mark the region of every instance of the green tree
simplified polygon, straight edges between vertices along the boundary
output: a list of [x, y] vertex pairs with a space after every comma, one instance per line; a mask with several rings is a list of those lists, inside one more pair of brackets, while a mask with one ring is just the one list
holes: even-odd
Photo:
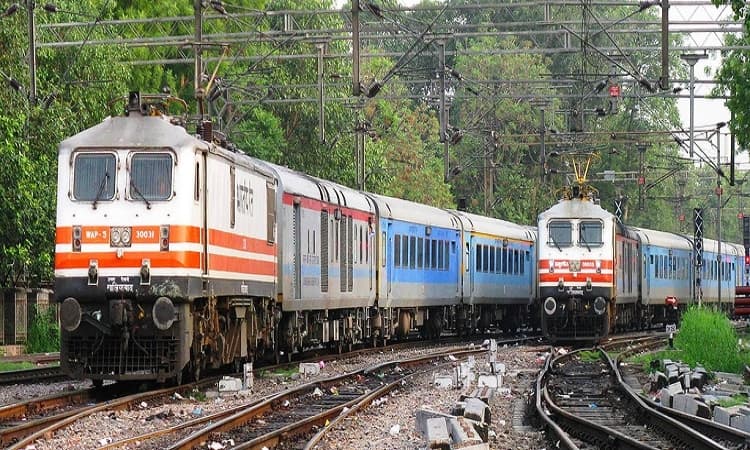
[[[25, 51], [27, 47], [25, 10], [3, 19], [0, 29], [0, 65], [5, 76], [17, 79], [21, 87], [18, 91], [4, 87], [0, 90], [0, 101], [5, 106], [0, 113], [0, 191], [0, 244], [0, 285], [9, 285], [22, 283], [37, 284], [51, 281], [52, 275], [55, 235], [55, 215], [57, 184], [57, 143], [80, 130], [96, 123], [109, 113], [106, 107], [109, 100], [123, 91], [123, 74], [108, 62], [117, 57], [117, 49], [107, 49], [84, 46], [63, 50], [40, 49], [37, 53], [37, 69], [38, 102], [30, 103], [28, 93], [29, 82]], [[70, 1], [56, 2], [61, 10], [75, 10], [78, 4]], [[37, 13], [37, 20], [41, 24], [60, 17]], [[94, 28], [89, 38], [100, 38], [102, 31]], [[110, 17], [108, 9], [100, 10], [103, 18]], [[69, 37], [85, 41], [85, 35]]]
[[[742, 48], [722, 51], [722, 64], [715, 78], [718, 84], [714, 92], [718, 94], [729, 94], [725, 104], [732, 113], [733, 117], [730, 123], [730, 128], [736, 138], [740, 148], [748, 148], [750, 144], [750, 115], [746, 107], [750, 102], [750, 65], [748, 61], [750, 57], [750, 51]], [[737, 35], [727, 33], [724, 44], [728, 47], [746, 47], [750, 45], [750, 12], [745, 1], [741, 0], [712, 0], [713, 5], [731, 5], [734, 19], [743, 23], [743, 32]]]

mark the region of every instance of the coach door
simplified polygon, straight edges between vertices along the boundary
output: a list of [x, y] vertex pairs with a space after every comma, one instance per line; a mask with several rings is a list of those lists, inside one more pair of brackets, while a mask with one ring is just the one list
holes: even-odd
[[387, 272], [387, 296], [390, 300], [392, 289], [392, 284], [395, 270], [394, 269], [394, 243], [392, 230], [393, 226], [392, 222], [387, 222], [387, 230], [384, 234], [383, 239], [384, 244], [382, 244], [388, 248], [382, 258], [382, 268]]
[[199, 205], [201, 229], [200, 228], [201, 251], [201, 271], [203, 275], [207, 275], [208, 271], [208, 246], [207, 199], [207, 195], [205, 187], [205, 182], [207, 178], [207, 153], [201, 150], [195, 162], [194, 200]]
[[293, 259], [294, 271], [294, 299], [301, 299], [302, 282], [301, 281], [301, 244], [300, 240], [301, 236], [301, 223], [300, 200], [296, 198], [293, 203], [293, 221], [292, 226], [294, 253]]

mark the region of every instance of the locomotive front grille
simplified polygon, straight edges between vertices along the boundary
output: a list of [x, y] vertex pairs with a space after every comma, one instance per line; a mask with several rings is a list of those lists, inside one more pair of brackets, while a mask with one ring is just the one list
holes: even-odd
[[579, 314], [567, 314], [569, 315], [555, 316], [545, 318], [546, 334], [553, 336], [559, 339], [578, 339], [599, 338], [605, 335], [607, 315]]
[[137, 344], [131, 340], [124, 352], [119, 338], [107, 337], [103, 338], [90, 336], [82, 337], [77, 336], [67, 339], [63, 344], [67, 349], [65, 361], [74, 373], [82, 375], [97, 375], [126, 380], [130, 378], [135, 379], [145, 379], [156, 378], [159, 373], [173, 373], [176, 367], [178, 343], [177, 339], [161, 337], [139, 337]]

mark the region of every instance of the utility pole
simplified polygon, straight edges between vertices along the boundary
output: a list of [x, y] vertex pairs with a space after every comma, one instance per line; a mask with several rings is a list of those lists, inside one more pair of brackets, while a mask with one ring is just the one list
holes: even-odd
[[669, 89], [669, 0], [661, 0], [661, 6], [662, 10], [661, 21], [662, 26], [661, 35], [661, 64], [662, 74], [659, 81], [660, 88], [663, 90]]
[[644, 200], [645, 192], [645, 159], [646, 145], [638, 143], [637, 146], [639, 157], [639, 164], [638, 185], [639, 191], [638, 206], [639, 210], [643, 210], [645, 205], [645, 198]]
[[355, 163], [357, 183], [360, 190], [365, 190], [365, 160], [364, 137], [364, 124], [360, 117], [361, 111], [361, 106], [358, 102], [361, 94], [360, 75], [360, 24], [359, 19], [360, 5], [359, 0], [352, 0], [352, 94], [357, 104], [355, 108], [356, 119], [355, 122]]
[[695, 86], [694, 69], [697, 62], [702, 59], [707, 58], [707, 54], [684, 54], [680, 56], [690, 67], [690, 84], [689, 88], [690, 100], [690, 127], [689, 132], [690, 136], [689, 157], [693, 159], [694, 151], [694, 94]]
[[324, 144], [326, 143], [325, 130], [325, 110], [324, 106], [325, 102], [324, 79], [324, 55], [327, 43], [321, 42], [316, 44], [316, 47], [318, 51], [317, 72], [318, 90], [319, 125], [319, 141]]
[[360, 32], [359, 15], [360, 9], [359, 0], [352, 0], [352, 50], [353, 68], [352, 85], [353, 89], [352, 91], [354, 98], [359, 97], [361, 92], [360, 85], [360, 41], [359, 30]]
[[194, 37], [195, 41], [194, 48], [195, 57], [194, 74], [194, 92], [198, 105], [199, 123], [203, 121], [205, 112], [204, 109], [204, 95], [202, 87], [202, 4], [201, 0], [194, 0]]
[[723, 258], [721, 253], [722, 241], [722, 221], [721, 217], [722, 201], [721, 170], [720, 148], [721, 140], [721, 128], [727, 124], [724, 122], [720, 122], [716, 124], [717, 146], [717, 185], [716, 189], [717, 201], [717, 258], [718, 280], [718, 301], [720, 311], [721, 309], [721, 303], [722, 285], [724, 273], [723, 266]]
[[36, 75], [36, 44], [35, 21], [35, 0], [27, 0], [28, 33], [29, 39], [29, 75], [30, 79], [29, 90], [29, 101], [32, 106], [36, 105], [37, 90]]
[[446, 183], [449, 179], [449, 140], [447, 136], [447, 131], [448, 121], [446, 103], [446, 82], [445, 51], [446, 41], [441, 39], [435, 42], [439, 46], [438, 61], [439, 93], [439, 122], [440, 132], [439, 139], [444, 145], [444, 180]]
[[494, 179], [493, 175], [494, 151], [494, 142], [491, 142], [492, 138], [490, 137], [488, 141], [488, 145], [485, 153], [484, 162], [484, 215], [489, 215], [490, 206], [492, 202]]

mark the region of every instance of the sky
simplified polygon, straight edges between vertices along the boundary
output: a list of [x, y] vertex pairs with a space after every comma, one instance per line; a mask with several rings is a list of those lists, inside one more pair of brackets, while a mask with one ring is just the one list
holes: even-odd
[[[694, 72], [695, 76], [694, 113], [694, 129], [714, 128], [718, 122], [728, 122], [730, 118], [730, 112], [724, 105], [724, 99], [706, 99], [702, 97], [712, 90], [713, 84], [700, 83], [700, 81], [712, 80], [721, 63], [719, 52], [711, 52], [706, 59], [701, 60], [696, 64]], [[731, 15], [731, 10], [727, 5], [718, 9], [709, 5], [701, 6], [706, 0], [697, 0], [696, 5], [689, 5], [690, 0], [686, 0], [677, 5], [673, 4], [670, 8], [670, 21], [699, 21], [723, 19], [729, 19]], [[722, 36], [713, 33], [695, 32], [689, 34], [683, 43], [687, 46], [720, 46]], [[678, 101], [678, 108], [683, 128], [687, 131], [690, 127], [690, 101], [687, 97]], [[707, 155], [715, 156], [715, 148], [696, 138], [695, 144], [701, 147]], [[729, 149], [730, 140], [726, 126], [722, 135], [721, 149]], [[412, 6], [420, 2], [417, 0], [398, 0], [403, 6]], [[750, 169], [750, 164], [746, 155], [743, 159], [744, 168]], [[722, 152], [722, 162], [728, 162], [728, 152]], [[689, 94], [689, 85], [682, 85], [684, 94]], [[336, 6], [342, 7], [345, 0], [336, 0]]]
[[[709, 99], [701, 98], [713, 88], [714, 84], [706, 84], [696, 83], [694, 103], [694, 125], [696, 129], [714, 128], [718, 122], [730, 122], [730, 112], [724, 105], [724, 99]], [[731, 18], [731, 11], [728, 7], [716, 8], [712, 6], [699, 6], [681, 5], [670, 7], [670, 20], [714, 20], [718, 18], [727, 20]], [[713, 80], [716, 73], [721, 64], [721, 58], [719, 52], [709, 52], [706, 59], [700, 60], [695, 67], [695, 80], [700, 81]], [[686, 46], [704, 45], [709, 46], [720, 46], [722, 42], [722, 36], [708, 33], [693, 32], [683, 41]], [[689, 130], [690, 118], [690, 99], [678, 99], [678, 107], [682, 123], [685, 130]], [[722, 134], [721, 149], [726, 150], [730, 149], [730, 138], [725, 127]], [[710, 157], [715, 157], [716, 149], [696, 140], [695, 145], [700, 145]], [[728, 162], [729, 151], [722, 151], [722, 163]], [[689, 86], [685, 85], [683, 91], [689, 95]], [[747, 157], [744, 157], [742, 163], [747, 168]]]

